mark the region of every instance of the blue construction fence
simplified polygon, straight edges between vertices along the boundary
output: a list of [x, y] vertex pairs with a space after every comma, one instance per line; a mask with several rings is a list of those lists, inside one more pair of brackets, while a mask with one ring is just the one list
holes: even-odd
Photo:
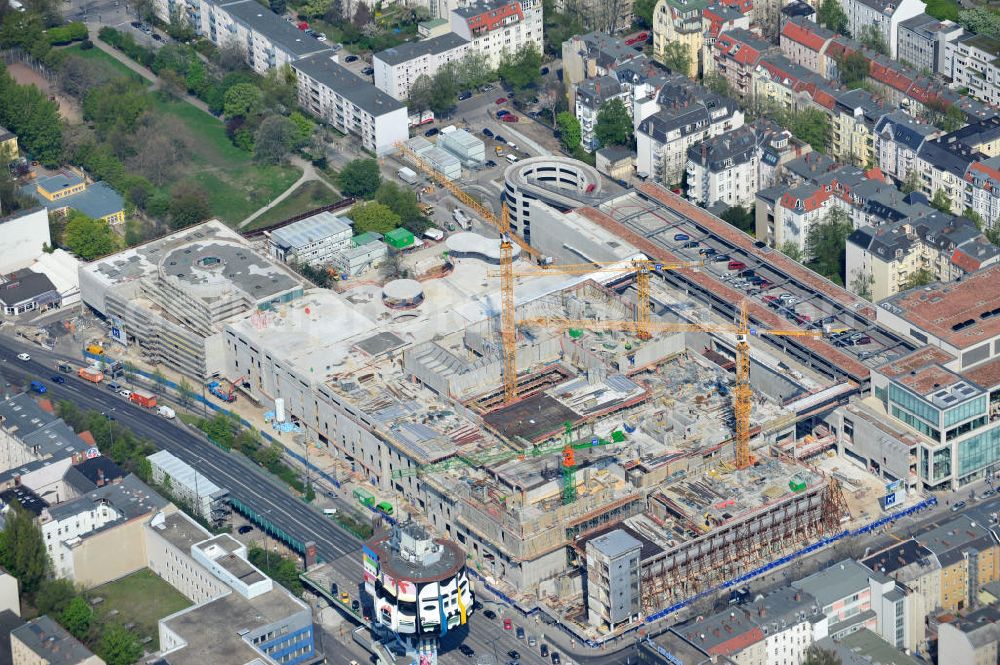
[[[705, 597], [740, 585], [757, 577], [844, 539], [866, 535], [898, 519], [906, 517], [936, 505], [939, 500], [932, 496], [911, 507], [892, 513], [853, 530], [844, 530], [753, 570], [737, 578], [731, 579], [646, 617], [642, 622], [647, 626], [655, 623]], [[484, 576], [471, 568], [467, 571], [474, 577], [481, 581], [482, 585], [494, 596], [518, 611], [527, 618], [540, 612], [538, 607], [528, 610], [522, 607], [514, 600], [487, 582]], [[562, 623], [556, 623], [556, 627], [581, 644], [591, 648], [600, 648], [604, 643], [583, 638]], [[639, 630], [639, 625], [622, 633], [619, 638]]]

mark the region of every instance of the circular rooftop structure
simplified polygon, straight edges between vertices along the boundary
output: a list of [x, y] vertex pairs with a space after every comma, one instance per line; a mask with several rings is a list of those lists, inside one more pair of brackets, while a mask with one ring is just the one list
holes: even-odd
[[567, 157], [551, 156], [541, 156], [521, 160], [507, 167], [504, 172], [505, 185], [502, 200], [508, 203], [511, 228], [530, 242], [530, 224], [528, 207], [531, 200], [539, 200], [560, 210], [596, 205], [603, 201], [608, 195], [604, 188], [600, 174], [596, 169], [581, 161]]
[[[473, 258], [499, 265], [500, 257], [499, 239], [489, 238], [473, 232], [459, 232], [451, 235], [446, 239], [446, 244], [449, 254], [452, 258]], [[521, 248], [515, 244], [512, 247], [512, 254], [515, 259], [520, 255]]]
[[387, 307], [400, 309], [415, 307], [424, 301], [424, 295], [423, 288], [420, 282], [410, 279], [397, 279], [387, 283], [383, 288], [382, 293], [383, 302]]

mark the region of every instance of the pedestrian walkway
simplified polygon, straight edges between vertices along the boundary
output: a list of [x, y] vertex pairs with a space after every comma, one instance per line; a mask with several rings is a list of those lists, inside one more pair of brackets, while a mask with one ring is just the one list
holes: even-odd
[[300, 187], [306, 183], [312, 181], [319, 181], [336, 193], [336, 188], [318, 173], [312, 163], [308, 162], [297, 155], [293, 155], [290, 160], [293, 165], [301, 168], [303, 172], [299, 179], [294, 182], [290, 187], [276, 197], [266, 205], [256, 211], [238, 224], [238, 229], [243, 229], [260, 216], [289, 197]]

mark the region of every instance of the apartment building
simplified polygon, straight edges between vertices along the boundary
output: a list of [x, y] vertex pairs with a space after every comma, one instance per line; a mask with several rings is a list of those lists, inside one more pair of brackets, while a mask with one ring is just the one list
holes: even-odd
[[876, 165], [874, 145], [874, 128], [881, 116], [891, 110], [870, 92], [862, 88], [842, 92], [836, 95], [836, 103], [832, 111], [831, 126], [830, 155], [841, 162], [862, 166], [871, 166]]
[[851, 35], [857, 36], [861, 35], [866, 26], [876, 26], [890, 52], [891, 57], [897, 57], [897, 48], [899, 27], [901, 23], [924, 12], [926, 4], [920, 0], [844, 0], [842, 6], [848, 18], [848, 28]]
[[694, 79], [704, 70], [703, 51], [705, 28], [703, 22], [703, 13], [709, 4], [707, 0], [658, 0], [654, 8], [653, 17], [653, 35], [654, 57], [662, 62], [667, 45], [671, 43], [680, 43], [685, 47], [689, 56], [689, 68], [687, 72], [677, 72]]
[[976, 602], [979, 590], [985, 585], [1000, 579], [1000, 536], [996, 525], [982, 524], [971, 516], [959, 515], [953, 519], [947, 520], [931, 531], [921, 535], [918, 539], [925, 547], [934, 553], [941, 566], [941, 580], [939, 607], [949, 612], [958, 612], [972, 607]]
[[417, 42], [408, 42], [374, 54], [372, 64], [374, 71], [375, 87], [398, 100], [408, 99], [411, 86], [418, 77], [423, 76], [433, 77], [441, 68], [449, 63], [459, 61], [468, 53], [471, 46], [470, 41], [452, 32]]
[[937, 127], [915, 119], [903, 111], [897, 109], [883, 115], [878, 119], [873, 130], [873, 151], [876, 162], [883, 173], [899, 182], [904, 182], [912, 171], [917, 168], [916, 158], [924, 140], [938, 133]]
[[921, 191], [930, 198], [939, 191], [943, 192], [951, 204], [951, 212], [959, 214], [964, 210], [966, 183], [966, 175], [973, 163], [986, 161], [987, 156], [950, 134], [924, 140], [918, 151], [915, 164], [920, 175]]
[[964, 33], [963, 29], [954, 22], [947, 20], [942, 21], [923, 13], [900, 22], [898, 30], [897, 60], [915, 69], [929, 71], [935, 74], [945, 73], [945, 69], [947, 45]]
[[813, 72], [826, 76], [826, 62], [825, 51], [827, 46], [836, 35], [831, 31], [818, 25], [813, 21], [801, 18], [791, 18], [783, 24], [779, 36], [779, 42], [781, 53], [791, 61]]
[[877, 310], [879, 324], [923, 344], [934, 345], [934, 357], [929, 358], [917, 351], [872, 371], [873, 392], [888, 415], [919, 435], [919, 476], [925, 487], [961, 487], [979, 478], [1000, 459], [1000, 411], [988, 397], [1000, 384], [1000, 348], [992, 345], [1000, 336], [1000, 320], [977, 304], [1000, 276], [1000, 265], [994, 264], [965, 277], [959, 282], [939, 282], [917, 289], [896, 294], [881, 302]]
[[720, 34], [716, 40], [713, 49], [713, 71], [724, 77], [740, 100], [745, 100], [752, 96], [753, 92], [752, 76], [762, 57], [774, 49], [772, 45], [749, 31], [740, 28]]
[[296, 73], [299, 104], [314, 116], [344, 133], [358, 136], [364, 148], [381, 156], [394, 150], [397, 143], [409, 137], [408, 111], [405, 104], [385, 93], [341, 66], [332, 52], [323, 52], [296, 61], [293, 66]]
[[1000, 157], [992, 157], [986, 160], [970, 163], [965, 175], [966, 186], [964, 190], [964, 198], [962, 203], [966, 209], [970, 208], [982, 218], [987, 228], [993, 228], [1000, 224]]
[[530, 45], [540, 53], [544, 51], [543, 36], [543, 6], [541, 0], [492, 0], [454, 9], [450, 12], [449, 19], [452, 32], [471, 43], [470, 48], [486, 56], [489, 68], [494, 69], [498, 68], [505, 53], [513, 54]]
[[[63, 475], [74, 464], [82, 462], [87, 456], [88, 446], [64, 421], [40, 407], [29, 393], [20, 393], [0, 402], [0, 473], [10, 473], [18, 475], [27, 475], [21, 469], [36, 471], [36, 466], [52, 466], [44, 475], [45, 479], [32, 484], [41, 491], [47, 485]], [[53, 498], [57, 501], [66, 497], [53, 490]]]
[[776, 109], [790, 111], [799, 111], [810, 108], [817, 108], [832, 116], [837, 99], [836, 95], [843, 92], [819, 75], [792, 61], [784, 55], [773, 53], [762, 57], [752, 75], [753, 99], [762, 108], [772, 107]]
[[737, 29], [744, 29], [749, 30], [751, 26], [751, 12], [745, 13], [735, 7], [724, 4], [712, 4], [705, 8], [702, 13], [704, 30], [704, 38], [699, 57], [700, 67], [705, 70], [706, 64], [710, 67], [715, 64], [712, 61], [715, 43], [719, 35]]
[[273, 69], [283, 67], [311, 54], [330, 50], [325, 45], [253, 0], [241, 0], [226, 3], [200, 0], [199, 22], [195, 28], [219, 48], [235, 44], [241, 49], [248, 65], [259, 74], [264, 74]]
[[623, 40], [608, 35], [598, 30], [587, 34], [574, 36], [562, 44], [563, 77], [569, 100], [570, 108], [575, 108], [576, 86], [587, 79], [611, 75], [620, 67], [642, 56], [640, 52], [625, 44]]
[[95, 489], [78, 498], [51, 506], [42, 511], [39, 521], [46, 548], [56, 576], [90, 588], [135, 572], [146, 566], [146, 555], [142, 537], [144, 523], [157, 514], [176, 509], [170, 503], [133, 475], [129, 475], [120, 482]]
[[809, 144], [793, 136], [790, 131], [767, 119], [761, 118], [752, 123], [756, 134], [759, 154], [757, 180], [759, 189], [765, 189], [774, 186], [782, 176], [785, 165], [811, 152], [812, 148]]
[[913, 647], [909, 643], [905, 646], [914, 652], [924, 641], [925, 628], [924, 622], [939, 605], [941, 582], [941, 566], [935, 554], [916, 540], [911, 539], [893, 545], [870, 555], [860, 562], [870, 570], [893, 579], [896, 583], [912, 592], [912, 618], [923, 618], [909, 635], [914, 638]]
[[123, 197], [103, 181], [88, 183], [83, 176], [68, 170], [64, 170], [54, 175], [39, 178], [21, 188], [22, 193], [36, 200], [41, 205], [48, 209], [50, 216], [63, 216], [70, 210], [75, 210], [95, 219], [101, 219], [115, 226], [123, 225], [125, 217], [125, 206]]
[[938, 653], [947, 654], [947, 658], [957, 663], [966, 663], [970, 665], [994, 665], [1000, 661], [1000, 607], [987, 605], [953, 621], [940, 624], [938, 631]]
[[806, 239], [811, 228], [822, 221], [833, 208], [848, 209], [847, 204], [833, 192], [833, 186], [810, 183], [803, 183], [792, 186], [781, 184], [757, 192], [755, 200], [755, 236], [773, 247], [781, 247], [789, 244], [802, 252], [806, 252]]
[[1000, 41], [985, 35], [965, 34], [948, 43], [946, 47], [945, 66], [944, 74], [951, 79], [953, 87], [966, 89], [970, 95], [981, 101], [994, 106], [1000, 105]]
[[575, 116], [579, 120], [581, 128], [581, 145], [588, 152], [592, 152], [601, 146], [595, 135], [598, 114], [604, 104], [616, 99], [621, 101], [631, 115], [633, 108], [630, 89], [624, 88], [615, 76], [607, 75], [585, 80], [576, 86]]
[[105, 665], [105, 661], [91, 652], [59, 624], [46, 614], [19, 626], [10, 632], [10, 654], [12, 665]]
[[718, 205], [727, 206], [752, 206], [758, 186], [758, 166], [760, 158], [756, 134], [751, 126], [743, 126], [732, 131], [707, 139], [701, 143], [690, 147], [687, 152], [687, 197], [706, 209]]
[[640, 554], [643, 543], [621, 529], [617, 529], [586, 542], [587, 583], [587, 603], [589, 623], [611, 631], [641, 616], [640, 566]]
[[651, 177], [656, 181], [670, 184], [679, 182], [686, 167], [688, 149], [704, 140], [743, 127], [744, 115], [736, 102], [715, 94], [702, 87], [684, 83], [675, 80], [662, 88], [657, 98], [658, 111], [639, 122], [636, 132], [637, 146], [637, 172]]
[[[846, 271], [854, 280], [860, 275], [867, 276], [870, 290], [867, 296], [875, 303], [908, 288], [909, 280], [918, 272], [927, 272], [939, 281], [951, 281], [1000, 261], [1000, 251], [969, 220], [927, 209], [926, 215], [876, 227], [863, 226], [854, 231], [847, 239]], [[847, 285], [853, 291], [859, 282]]]

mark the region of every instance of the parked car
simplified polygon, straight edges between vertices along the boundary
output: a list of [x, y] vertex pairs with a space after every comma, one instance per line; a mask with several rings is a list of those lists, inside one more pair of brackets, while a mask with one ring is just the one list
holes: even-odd
[[490, 138], [494, 137], [494, 132], [488, 128], [483, 128], [482, 130], [482, 134], [488, 138]]
[[519, 117], [515, 115], [511, 114], [507, 114], [501, 117], [502, 122], [515, 123], [519, 122]]
[[342, 593], [341, 591], [339, 598], [340, 602], [344, 604], [348, 604], [350, 601], [350, 596], [347, 591], [343, 591]]
[[352, 601], [351, 606], [352, 610], [357, 611], [360, 609], [360, 601], [356, 599]]
[[359, 59], [358, 56], [354, 55], [350, 55], [345, 58], [345, 62], [350, 63], [355, 62]]
[[700, 243], [697, 241], [688, 241], [683, 244], [682, 247], [686, 249], [690, 249], [698, 247]]
[[510, 111], [503, 109], [501, 109], [495, 113], [495, 115], [497, 119], [501, 119], [505, 116], [511, 113], [510, 112]]
[[547, 75], [550, 71], [548, 67], [542, 67], [539, 73], [543, 76]]
[[362, 74], [366, 76], [372, 76], [375, 70], [371, 67], [367, 67], [362, 70]]
[[430, 137], [435, 135], [439, 133], [440, 131], [439, 129], [435, 127], [428, 130], [424, 132], [424, 136]]
[[746, 269], [740, 271], [739, 276], [744, 278], [749, 279], [757, 275], [753, 269]]
[[238, 528], [238, 532], [240, 535], [244, 535], [253, 531], [255, 528], [251, 525], [244, 525]]
[[506, 142], [505, 138], [501, 135], [499, 134], [495, 134], [494, 139], [497, 143], [503, 144], [507, 143]]
[[765, 279], [761, 278], [761, 280], [759, 284], [758, 285], [762, 290], [766, 290], [772, 287], [773, 283]]
[[726, 262], [730, 261], [730, 256], [726, 254], [715, 254], [713, 260], [713, 261], [718, 263], [721, 262]]
[[66, 379], [62, 376], [57, 374], [51, 377], [51, 381], [58, 384], [64, 384]]
[[488, 168], [493, 168], [497, 166], [497, 163], [493, 160], [487, 160], [484, 165]]
[[513, 626], [512, 624], [512, 620], [510, 618], [506, 618], [503, 620], [503, 624], [504, 630], [511, 630]]
[[709, 247], [706, 247], [699, 249], [699, 254], [707, 257], [715, 255], [718, 251], [713, 248]]
[[678, 233], [673, 236], [673, 240], [677, 242], [687, 241], [691, 239], [688, 234]]
[[771, 307], [777, 307], [780, 303], [779, 299], [775, 296], [769, 295], [764, 295], [761, 299], [764, 303]]
[[493, 610], [487, 609], [483, 611], [484, 618], [485, 617], [490, 620], [495, 620], [497, 616], [495, 612]]
[[472, 98], [471, 97], [473, 96], [471, 91], [464, 91], [459, 94], [458, 99], [461, 101], [467, 100]]
[[965, 501], [959, 501], [951, 507], [951, 511], [953, 512], [957, 512], [961, 510], [967, 506], [965, 505], [967, 505]]
[[[520, 640], [525, 638], [525, 633], [524, 628], [519, 626], [516, 630], [516, 638]], [[518, 658], [520, 657], [519, 656], [513, 656], [511, 657]]]
[[543, 643], [540, 647], [540, 655], [544, 658], [548, 657], [549, 655], [549, 649], [547, 645]]
[[537, 642], [536, 638], [533, 636], [529, 636], [527, 642], [529, 647], [533, 647], [532, 648], [536, 646]]
[[512, 659], [519, 659], [520, 655], [518, 651], [514, 649], [512, 649], [507, 652], [508, 657]]
[[849, 338], [852, 344], [857, 345], [865, 345], [871, 343], [871, 338], [868, 334], [858, 333]]
[[495, 103], [497, 105], [505, 103], [509, 100], [505, 97], [501, 97], [497, 99], [496, 98]]
[[131, 27], [138, 29], [142, 27], [142, 23], [138, 21], [133, 21], [130, 23]]
[[460, 644], [458, 648], [460, 652], [464, 655], [468, 657], [472, 657], [475, 653], [474, 649], [465, 644]]
[[31, 356], [27, 353], [19, 353], [17, 356], [18, 359], [24, 361], [29, 361], [31, 360]]
[[316, 39], [321, 42], [326, 42], [328, 39], [327, 35], [322, 33], [320, 33], [316, 35]]
[[733, 271], [741, 271], [746, 269], [746, 264], [740, 261], [732, 260], [728, 264], [728, 270]]
[[552, 652], [551, 656], [551, 660], [553, 664], [554, 665], [559, 665], [561, 664], [561, 660], [560, 656], [558, 652]]

